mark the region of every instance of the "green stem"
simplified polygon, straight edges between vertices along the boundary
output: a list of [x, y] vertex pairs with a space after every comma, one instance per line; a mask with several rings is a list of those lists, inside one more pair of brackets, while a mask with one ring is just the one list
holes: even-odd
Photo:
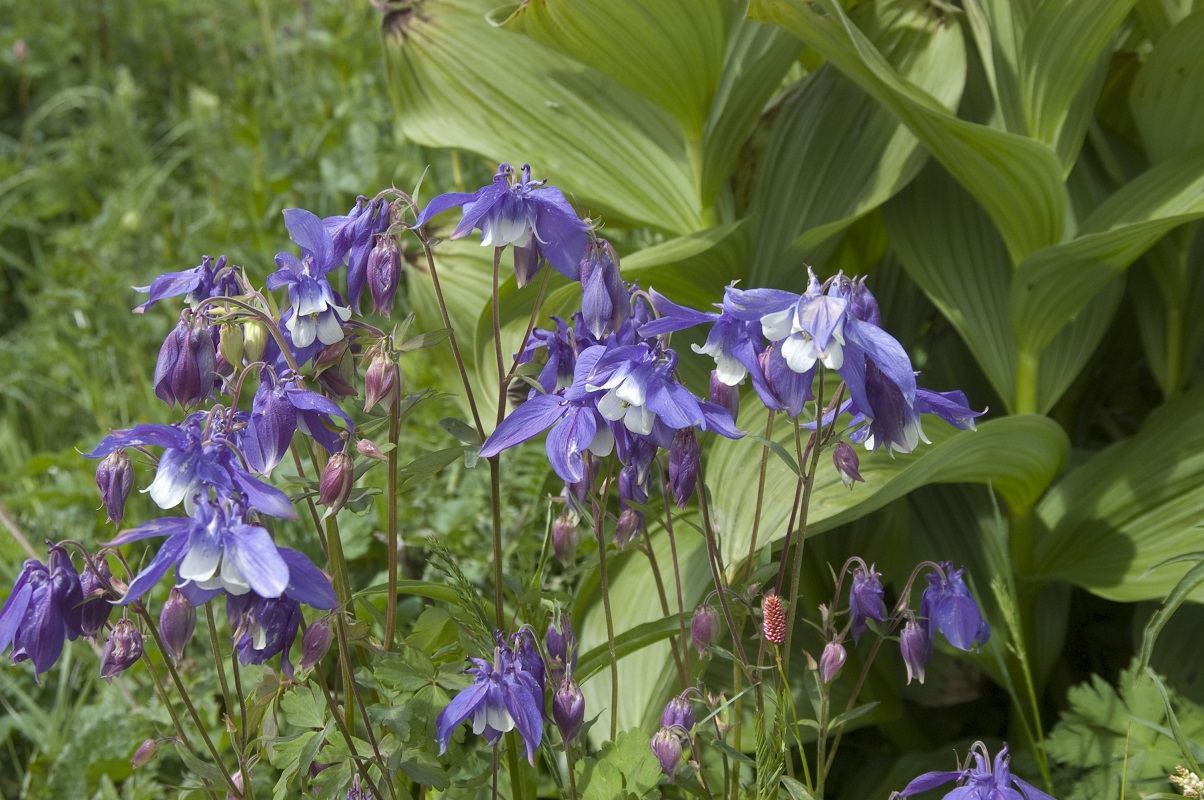
[[394, 396], [389, 408], [389, 441], [392, 446], [388, 454], [387, 496], [387, 533], [388, 593], [386, 599], [386, 620], [383, 647], [387, 653], [392, 648], [396, 631], [398, 568], [398, 555], [397, 486], [399, 461], [400, 401], [401, 391], [394, 391]]
[[602, 509], [596, 500], [593, 505], [594, 519], [594, 532], [598, 547], [600, 584], [607, 632], [607, 639], [610, 662], [611, 689], [610, 728], [610, 740], [615, 741], [617, 733], [617, 715], [618, 691], [617, 658], [615, 648], [615, 638], [606, 565], [606, 546], [602, 529]]
[[[747, 582], [754, 562], [762, 511], [769, 452], [769, 446], [762, 445], [762, 451], [759, 472], [756, 501], [748, 554], [746, 558], [741, 583]], [[775, 418], [775, 411], [768, 411], [764, 437], [765, 441], [772, 441], [772, 431]]]
[[1040, 355], [1021, 348], [1018, 354], [1016, 381], [1015, 414], [1038, 413], [1038, 384]]
[[[233, 706], [224, 668], [224, 662], [219, 643], [211, 603], [204, 603], [207, 626], [220, 684], [227, 718], [231, 718], [233, 714]], [[242, 709], [238, 741], [235, 751], [244, 785], [244, 794], [253, 799], [254, 791], [247, 761], [245, 724], [246, 718], [245, 705], [239, 685], [237, 689], [239, 696], [239, 704]], [[236, 662], [235, 653], [232, 649], [232, 659]]]
[[464, 361], [455, 333], [441, 288], [430, 245], [425, 239], [420, 239], [423, 247], [429, 272], [443, 322], [449, 333], [448, 339], [461, 379], [474, 422], [479, 435], [484, 439], [484, 430]]
[[[196, 752], [188, 738], [172, 702], [154, 667], [154, 664], [148, 652], [144, 651], [142, 657], [160, 700], [168, 712], [177, 733], [180, 743], [191, 753], [197, 757]], [[217, 799], [217, 792], [212, 789], [208, 789], [210, 796]], [[170, 657], [164, 650], [165, 659]]]
[[817, 755], [816, 796], [823, 799], [826, 771], [822, 766], [826, 763], [825, 752], [826, 748], [827, 730], [830, 701], [829, 691], [827, 685], [821, 685], [820, 690], [821, 697], [818, 723], [817, 742]]
[[1165, 399], [1169, 400], [1181, 394], [1184, 373], [1183, 354], [1183, 348], [1185, 333], [1185, 322], [1183, 309], [1178, 307], [1167, 307], [1166, 312], [1166, 330], [1165, 347], [1166, 369]]

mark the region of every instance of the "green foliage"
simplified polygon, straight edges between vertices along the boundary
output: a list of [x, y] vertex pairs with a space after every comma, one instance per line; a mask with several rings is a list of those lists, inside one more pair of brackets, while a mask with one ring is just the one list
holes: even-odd
[[650, 793], [659, 782], [662, 775], [661, 768], [650, 749], [651, 735], [641, 729], [635, 728], [618, 733], [616, 741], [604, 743], [597, 756], [580, 760], [576, 766], [576, 778], [582, 800], [616, 800], [659, 796], [659, 793]]

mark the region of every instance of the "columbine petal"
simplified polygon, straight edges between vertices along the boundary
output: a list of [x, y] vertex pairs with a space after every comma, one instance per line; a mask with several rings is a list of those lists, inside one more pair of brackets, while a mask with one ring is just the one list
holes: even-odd
[[290, 571], [267, 531], [262, 527], [247, 525], [236, 525], [223, 539], [223, 576], [226, 564], [231, 565], [250, 589], [262, 597], [270, 599], [278, 597], [284, 592], [289, 582]]
[[562, 397], [555, 395], [537, 395], [523, 403], [499, 424], [483, 445], [479, 453], [481, 458], [489, 458], [504, 450], [535, 437], [563, 417], [569, 408]]
[[297, 601], [318, 609], [329, 610], [337, 607], [338, 601], [329, 579], [303, 554], [293, 549], [281, 547], [277, 549], [288, 569], [288, 584], [284, 591], [286, 595]]
[[455, 729], [472, 715], [485, 699], [488, 688], [488, 682], [477, 682], [457, 694], [438, 716], [436, 722], [436, 740], [440, 747], [439, 754], [443, 755]]
[[129, 585], [125, 596], [116, 605], [125, 605], [139, 598], [159, 581], [166, 573], [169, 568], [177, 563], [188, 544], [189, 538], [187, 534], [181, 533], [169, 537], [161, 546], [155, 557], [135, 578]]
[[597, 423], [592, 410], [579, 407], [572, 407], [565, 416], [564, 420], [549, 433], [546, 446], [549, 461], [555, 472], [566, 482], [573, 483], [581, 480], [584, 475], [584, 466], [581, 454], [590, 447], [596, 431]]
[[293, 208], [283, 210], [285, 225], [293, 242], [306, 251], [311, 253], [315, 261], [316, 277], [323, 275], [331, 269], [337, 261], [330, 234], [317, 216], [304, 209]]

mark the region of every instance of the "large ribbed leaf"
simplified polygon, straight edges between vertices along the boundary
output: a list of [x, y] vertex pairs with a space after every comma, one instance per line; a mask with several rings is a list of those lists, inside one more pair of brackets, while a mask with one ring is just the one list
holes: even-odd
[[974, 195], [998, 227], [1014, 264], [1035, 249], [1060, 241], [1065, 223], [1067, 202], [1060, 161], [1048, 145], [958, 119], [929, 94], [901, 78], [863, 33], [852, 24], [834, 0], [754, 0], [749, 13], [780, 25], [795, 34], [900, 118], [950, 173]]
[[1204, 147], [1161, 163], [1118, 190], [1084, 222], [1081, 234], [1072, 241], [1038, 250], [1021, 264], [1012, 287], [1011, 318], [1021, 347], [1038, 354], [1069, 321], [1100, 291], [1167, 232], [1185, 222], [1204, 217]]
[[1092, 298], [1073, 321], [1063, 328], [1040, 356], [1037, 386], [1037, 412], [1048, 413], [1078, 376], [1079, 372], [1088, 362], [1108, 330], [1125, 293], [1125, 280], [1116, 278]]
[[[925, 429], [934, 444], [921, 446], [912, 454], [890, 457], [884, 452], [862, 453], [860, 464], [865, 483], [850, 491], [839, 480], [829, 456], [821, 458], [809, 512], [808, 535], [815, 534], [856, 519], [923, 485], [934, 483], [990, 483], [1012, 509], [1030, 508], [1056, 475], [1067, 457], [1069, 445], [1063, 430], [1051, 420], [1032, 414], [989, 420], [976, 431], [957, 431], [938, 420], [927, 420]], [[747, 555], [755, 510], [762, 447], [748, 438], [737, 441], [718, 440], [712, 448], [707, 473], [721, 525], [724, 562], [731, 568]], [[782, 539], [790, 516], [789, 500], [794, 492], [796, 476], [776, 455], [769, 460], [764, 497], [773, 499], [763, 507], [758, 543]], [[762, 409], [749, 409], [739, 418], [743, 430], [764, 431], [764, 416]], [[783, 422], [773, 438], [790, 452], [794, 451], [793, 436]]]
[[542, 44], [605, 73], [672, 114], [680, 122], [688, 138], [700, 141], [704, 122], [720, 77], [734, 5], [728, 0], [659, 0], [651, 3], [640, 0], [528, 0], [506, 23]]
[[[1060, 131], [1082, 86], [1097, 67], [1097, 63], [1116, 34], [1117, 29], [1133, 5], [1135, 0], [1097, 0], [1087, 3], [1080, 0], [1043, 0], [1025, 30], [1020, 63], [1025, 116], [1029, 135], [1048, 144], [1055, 144]], [[1089, 115], [1093, 102], [1086, 106]]]
[[667, 112], [599, 71], [545, 47], [522, 34], [489, 26], [484, 17], [484, 5], [476, 0], [451, 0], [385, 16], [384, 46], [392, 94], [401, 124], [408, 138], [428, 146], [465, 148], [497, 161], [523, 162], [536, 155], [535, 177], [547, 177], [581, 203], [584, 209], [669, 231], [684, 232], [701, 228], [701, 211], [695, 181], [680, 128]]
[[1190, 565], [1181, 563], [1153, 569], [1168, 560], [1200, 548], [1204, 510], [1204, 391], [1195, 390], [1156, 410], [1137, 434], [1098, 453], [1062, 478], [1036, 507], [1039, 519], [1048, 529], [1036, 542], [1037, 570], [1050, 578], [1069, 581], [1101, 596], [1121, 602], [1164, 597]]
[[1192, 12], [1196, 0], [1137, 0], [1135, 12], [1153, 42], [1158, 42], [1175, 25]]
[[993, 123], [1009, 132], [1024, 134], [1026, 129], [1022, 104], [1019, 73], [1023, 34], [1032, 12], [1027, 3], [1010, 0], [964, 0], [964, 9], [998, 113], [998, 119]]
[[[807, 78], [780, 106], [760, 163], [750, 208], [757, 222], [756, 249], [749, 279], [755, 286], [778, 282], [798, 269], [801, 258], [781, 252], [792, 241], [799, 252], [814, 248], [890, 197], [915, 176], [928, 156], [917, 140], [898, 118], [829, 64]], [[965, 80], [965, 53], [959, 26], [946, 25], [923, 0], [901, 0], [861, 5], [857, 19], [865, 33], [902, 76], [949, 108], [957, 106]]]
[[1177, 24], [1159, 42], [1134, 80], [1130, 94], [1132, 111], [1146, 149], [1153, 160], [1159, 161], [1184, 153], [1204, 141], [1204, 46], [1204, 9], [1200, 9]]

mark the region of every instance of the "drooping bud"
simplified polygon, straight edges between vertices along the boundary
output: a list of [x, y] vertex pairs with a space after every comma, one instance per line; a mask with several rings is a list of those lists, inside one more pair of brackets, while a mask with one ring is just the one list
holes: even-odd
[[691, 623], [691, 639], [699, 658], [703, 658], [707, 653], [710, 647], [715, 641], [719, 626], [719, 615], [717, 610], [707, 602], [696, 608]]
[[552, 717], [565, 742], [569, 742], [576, 738], [581, 729], [584, 720], [585, 706], [585, 699], [576, 682], [571, 677], [563, 680], [553, 696], [552, 703]]
[[184, 651], [194, 632], [197, 617], [195, 608], [178, 589], [172, 588], [161, 610], [159, 622], [161, 636], [172, 660], [177, 663], [183, 658]]
[[103, 650], [100, 666], [100, 676], [111, 683], [111, 679], [131, 666], [143, 655], [143, 641], [142, 634], [129, 619], [121, 619], [111, 632]]
[[349, 497], [354, 481], [354, 466], [351, 458], [346, 452], [340, 452], [331, 456], [320, 477], [318, 503], [328, 506], [324, 516], [336, 514], [343, 506]]
[[242, 364], [243, 348], [243, 337], [240, 325], [233, 323], [222, 323], [219, 327], [219, 339], [218, 350], [221, 356], [231, 366], [237, 367]]
[[[241, 770], [234, 773], [231, 777], [231, 781], [241, 797], [244, 790], [244, 780]], [[226, 795], [226, 800], [239, 800], [234, 794], [228, 792]]]
[[212, 393], [216, 372], [216, 349], [208, 326], [201, 317], [195, 315], [187, 309], [181, 315], [176, 327], [168, 336], [160, 350], [154, 375], [154, 389], [157, 396], [171, 407], [178, 403], [184, 409], [199, 405]]
[[373, 407], [379, 403], [387, 409], [391, 408], [399, 390], [400, 380], [400, 373], [398, 365], [386, 355], [378, 351], [372, 357], [365, 375], [365, 413], [370, 412]]
[[785, 622], [785, 617], [781, 600], [777, 594], [766, 594], [762, 600], [763, 624], [763, 636], [771, 643], [781, 645], [785, 640], [786, 629]]
[[873, 566], [866, 568], [859, 566], [853, 571], [853, 581], [849, 599], [849, 608], [851, 620], [851, 632], [855, 643], [859, 641], [859, 637], [867, 628], [867, 619], [881, 623], [885, 621], [884, 590], [880, 581], [880, 575]]
[[627, 508], [621, 512], [616, 523], [615, 533], [613, 539], [616, 546], [622, 548], [631, 542], [639, 531], [641, 519], [639, 514], [632, 508]]
[[110, 569], [105, 558], [97, 558], [95, 573], [90, 564], [86, 564], [83, 572], [80, 576], [80, 586], [84, 600], [80, 607], [80, 627], [82, 635], [88, 638], [94, 638], [108, 620], [113, 607], [110, 600], [115, 599], [104, 587], [111, 577]]
[[682, 428], [677, 431], [671, 444], [669, 456], [669, 471], [671, 487], [678, 507], [683, 509], [693, 493], [699, 468], [700, 450], [693, 428]]
[[851, 488], [854, 482], [865, 482], [859, 472], [859, 458], [854, 448], [847, 441], [841, 441], [834, 447], [832, 456], [834, 465], [841, 480], [845, 486]]
[[577, 522], [577, 515], [573, 512], [567, 510], [553, 521], [552, 532], [552, 541], [553, 549], [557, 558], [563, 565], [568, 566], [573, 562], [580, 540]]
[[159, 747], [158, 740], [154, 739], [147, 739], [138, 747], [131, 759], [132, 766], [136, 769], [144, 766], [152, 760], [155, 756]]
[[709, 400], [728, 411], [734, 422], [737, 418], [739, 407], [739, 395], [737, 387], [727, 385], [719, 379], [717, 371], [712, 370], [710, 377]]
[[686, 694], [686, 692], [671, 699], [664, 708], [661, 719], [662, 727], [668, 729], [679, 728], [687, 734], [692, 731], [695, 721], [693, 706]]
[[549, 669], [555, 681], [563, 680], [567, 668], [570, 672], [576, 667], [577, 657], [577, 640], [568, 615], [562, 613], [559, 618], [548, 626], [545, 641]]
[[662, 728], [652, 737], [650, 745], [651, 751], [657, 759], [663, 771], [672, 783], [674, 782], [676, 770], [682, 754], [681, 742], [676, 734], [667, 728]]
[[118, 525], [124, 516], [124, 507], [130, 493], [134, 479], [134, 471], [130, 460], [124, 448], [119, 448], [107, 455], [98, 465], [95, 478], [97, 485], [100, 490], [109, 520]]
[[244, 323], [242, 333], [243, 353], [249, 363], [257, 362], [262, 360], [269, 336], [266, 326], [261, 321], [253, 320]]
[[586, 327], [597, 340], [603, 338], [607, 330], [616, 331], [631, 316], [630, 297], [620, 276], [619, 260], [612, 247], [606, 240], [596, 239], [586, 247], [584, 257], [580, 264], [580, 279], [582, 286], [582, 316]]
[[914, 676], [922, 685], [925, 679], [925, 669], [930, 653], [930, 643], [929, 638], [924, 628], [911, 617], [905, 624], [900, 635], [900, 647], [907, 673], [907, 681], [909, 685]]
[[367, 281], [374, 309], [384, 316], [391, 316], [395, 295], [400, 279], [400, 254], [394, 237], [390, 235], [379, 236], [369, 255], [367, 265]]
[[847, 651], [837, 639], [827, 643], [821, 656], [818, 667], [819, 676], [821, 681], [826, 684], [831, 682], [839, 673], [847, 660]]
[[371, 440], [364, 438], [357, 441], [357, 449], [360, 454], [376, 460], [384, 460], [386, 456], [377, 444]]
[[328, 615], [316, 621], [307, 628], [302, 639], [302, 653], [299, 668], [303, 673], [319, 663], [331, 647], [332, 633]]

